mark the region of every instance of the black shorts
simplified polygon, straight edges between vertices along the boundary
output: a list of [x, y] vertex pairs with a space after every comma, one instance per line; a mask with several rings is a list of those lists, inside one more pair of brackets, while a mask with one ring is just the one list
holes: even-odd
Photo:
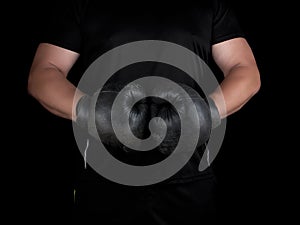
[[163, 183], [141, 187], [126, 186], [105, 181], [93, 182], [82, 182], [76, 190], [75, 204], [73, 218], [75, 224], [98, 224], [112, 225], [116, 224], [129, 225], [133, 225], [137, 224], [142, 225], [166, 225], [183, 224], [187, 225], [200, 224], [216, 224], [216, 180], [213, 174], [208, 175], [181, 182], [177, 182]]

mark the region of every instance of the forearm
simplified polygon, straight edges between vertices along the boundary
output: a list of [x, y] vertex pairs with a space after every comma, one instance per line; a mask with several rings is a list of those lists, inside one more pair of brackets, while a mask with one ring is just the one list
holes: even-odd
[[256, 66], [237, 66], [233, 68], [225, 75], [225, 79], [221, 82], [220, 86], [211, 94], [211, 97], [215, 102], [220, 114], [221, 118], [224, 118], [232, 114], [240, 109], [244, 104], [248, 102], [253, 95], [256, 94], [260, 87], [259, 73]]
[[76, 87], [70, 82], [66, 78], [60, 71], [55, 68], [41, 68], [33, 70], [30, 74], [28, 85], [28, 89], [29, 93], [41, 103], [47, 110], [56, 115], [64, 118], [71, 119], [75, 118], [75, 114], [73, 108], [73, 101], [76, 91]]

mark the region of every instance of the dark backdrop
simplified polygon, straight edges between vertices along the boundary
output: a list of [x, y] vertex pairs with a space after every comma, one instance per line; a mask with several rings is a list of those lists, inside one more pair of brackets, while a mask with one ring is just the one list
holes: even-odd
[[[289, 212], [288, 204], [292, 197], [288, 195], [291, 189], [289, 176], [291, 169], [287, 164], [291, 157], [289, 142], [290, 131], [285, 125], [293, 122], [294, 113], [290, 114], [285, 111], [290, 108], [288, 101], [284, 96], [295, 89], [289, 89], [293, 72], [289, 70], [291, 62], [289, 55], [285, 50], [290, 46], [289, 25], [288, 18], [282, 14], [283, 8], [279, 4], [264, 8], [259, 0], [245, 1], [232, 0], [233, 5], [255, 55], [261, 73], [262, 85], [261, 90], [238, 112], [228, 118], [226, 136], [221, 150], [213, 164], [218, 178], [220, 194], [220, 218], [224, 223], [228, 222], [238, 224], [276, 221], [281, 220], [286, 222], [290, 217], [285, 211]], [[9, 17], [4, 18], [3, 35], [6, 39], [3, 46], [4, 56], [8, 62], [4, 61], [4, 68], [8, 68], [3, 76], [9, 80], [3, 83], [3, 89], [10, 96], [4, 97], [8, 107], [4, 106], [4, 121], [9, 124], [6, 134], [3, 139], [3, 160], [5, 179], [2, 186], [7, 188], [2, 194], [9, 200], [5, 202], [10, 220], [20, 219], [29, 222], [43, 224], [44, 222], [67, 221], [72, 203], [71, 187], [74, 155], [70, 146], [73, 140], [69, 122], [50, 114], [28, 95], [26, 89], [28, 74], [37, 44], [35, 37], [47, 16], [48, 9], [61, 2], [57, 1], [43, 1], [31, 2], [25, 1], [17, 5], [11, 4], [8, 9]]]

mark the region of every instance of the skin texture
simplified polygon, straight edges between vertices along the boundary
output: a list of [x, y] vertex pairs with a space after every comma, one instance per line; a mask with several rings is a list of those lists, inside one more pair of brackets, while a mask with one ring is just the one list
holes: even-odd
[[[261, 83], [260, 82], [260, 75], [254, 56], [250, 47], [244, 38], [236, 38], [212, 46], [212, 51], [213, 57], [216, 63], [222, 71], [224, 75], [224, 79], [219, 88], [215, 92], [211, 94], [211, 97], [215, 102], [220, 114], [221, 118], [224, 118], [237, 111], [254, 95], [259, 91]], [[225, 106], [220, 96], [220, 90], [222, 91], [225, 102]]]
[[[68, 81], [67, 77], [68, 73], [78, 58], [80, 54], [46, 43], [42, 43], [38, 46], [31, 68], [28, 81], [28, 92], [35, 98], [48, 110], [55, 115], [68, 119], [76, 120], [75, 111], [73, 107], [73, 99], [75, 104], [83, 94], [81, 93], [75, 96], [76, 87], [72, 83]], [[213, 58], [224, 74], [224, 79], [221, 84], [210, 96], [215, 102], [222, 119], [237, 111], [258, 92], [260, 85], [260, 75], [252, 52], [247, 42], [244, 38], [235, 38], [230, 40], [219, 43], [212, 46]], [[223, 96], [220, 93], [222, 90]]]

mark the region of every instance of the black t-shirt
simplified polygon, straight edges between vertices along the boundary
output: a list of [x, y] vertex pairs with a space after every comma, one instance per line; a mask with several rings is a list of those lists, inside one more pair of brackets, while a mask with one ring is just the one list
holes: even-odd
[[109, 50], [126, 43], [142, 40], [163, 40], [179, 44], [193, 51], [208, 63], [211, 56], [211, 45], [230, 39], [243, 36], [243, 33], [240, 27], [232, 9], [221, 0], [202, 0], [187, 6], [179, 5], [172, 5], [168, 7], [163, 5], [130, 5], [114, 5], [114, 7], [109, 7], [100, 1], [94, 0], [73, 0], [68, 7], [58, 8], [53, 13], [53, 17], [41, 37], [40, 41], [49, 43], [80, 53], [83, 65], [86, 69], [96, 58]]
[[[175, 43], [187, 48], [195, 53], [206, 63], [210, 65], [211, 61], [212, 45], [237, 37], [243, 37], [243, 33], [233, 12], [229, 5], [219, 0], [203, 0], [190, 5], [173, 5], [169, 7], [154, 4], [150, 5], [142, 3], [138, 5], [122, 5], [109, 7], [98, 0], [74, 0], [69, 3], [68, 7], [63, 7], [56, 9], [50, 22], [46, 27], [45, 31], [41, 37], [40, 42], [49, 43], [71, 50], [80, 54], [79, 61], [80, 67], [77, 73], [69, 79], [77, 83], [82, 74], [94, 60], [106, 52], [118, 46], [135, 41], [148, 40], [160, 40]], [[203, 172], [198, 172], [198, 166], [204, 149], [198, 149], [186, 166], [174, 177], [173, 182], [181, 182], [203, 176], [211, 173], [210, 168]], [[83, 168], [83, 162], [80, 166], [83, 171], [80, 180], [101, 179], [88, 167], [87, 171]]]

